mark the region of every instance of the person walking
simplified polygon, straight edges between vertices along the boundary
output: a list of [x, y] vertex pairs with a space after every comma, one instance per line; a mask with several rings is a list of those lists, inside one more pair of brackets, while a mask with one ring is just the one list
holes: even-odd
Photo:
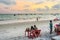
[[52, 34], [53, 24], [51, 19], [49, 25], [50, 23], [50, 34]]

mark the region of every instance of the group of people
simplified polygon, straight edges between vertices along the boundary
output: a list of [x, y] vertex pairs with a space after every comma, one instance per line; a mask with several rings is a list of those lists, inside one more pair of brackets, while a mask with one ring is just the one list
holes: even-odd
[[[38, 28], [37, 29], [36, 25], [32, 26], [30, 27], [32, 28], [26, 28], [26, 31], [37, 30]], [[52, 20], [51, 19], [49, 24], [50, 26], [50, 34], [52, 34], [53, 26]]]
[[[50, 26], [50, 34], [52, 34], [53, 28], [53, 24], [51, 19], [49, 24]], [[35, 24], [33, 28], [33, 26], [31, 26], [31, 30], [36, 30], [37, 28]]]
[[26, 28], [26, 31], [37, 30], [38, 28], [37, 29], [36, 25], [32, 26], [30, 27], [32, 28]]
[[36, 25], [32, 26], [31, 25], [31, 30], [36, 30], [37, 29]]
[[37, 36], [41, 33], [39, 31], [41, 30], [38, 30], [38, 29], [35, 24], [34, 26], [33, 26], [30, 27], [32, 28], [26, 28], [25, 32], [26, 30], [26, 32], [30, 32], [30, 35], [32, 33], [34, 37], [39, 37]]

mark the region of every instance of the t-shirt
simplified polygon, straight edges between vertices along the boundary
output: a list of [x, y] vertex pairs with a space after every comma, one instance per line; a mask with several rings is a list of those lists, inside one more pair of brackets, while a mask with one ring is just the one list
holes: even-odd
[[50, 28], [54, 27], [53, 26], [52, 21], [50, 24]]

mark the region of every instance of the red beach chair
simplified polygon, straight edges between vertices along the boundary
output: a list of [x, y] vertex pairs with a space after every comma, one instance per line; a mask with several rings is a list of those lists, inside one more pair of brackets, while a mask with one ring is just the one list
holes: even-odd
[[57, 32], [57, 35], [60, 35], [60, 32]]
[[37, 37], [41, 35], [40, 34], [41, 30], [25, 30], [25, 37], [27, 32], [27, 37], [29, 38], [33, 38], [32, 39]]
[[36, 37], [41, 36], [40, 32], [42, 31], [40, 30], [35, 30]]

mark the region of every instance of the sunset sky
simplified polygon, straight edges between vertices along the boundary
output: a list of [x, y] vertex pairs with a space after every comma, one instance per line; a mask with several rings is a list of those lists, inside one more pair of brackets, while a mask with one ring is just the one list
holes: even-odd
[[35, 11], [42, 10], [55, 9], [53, 10], [58, 9], [56, 10], [60, 9], [60, 0], [0, 0], [0, 13], [11, 13], [16, 12], [20, 11], [18, 12], [24, 11], [22, 12], [27, 11]]

